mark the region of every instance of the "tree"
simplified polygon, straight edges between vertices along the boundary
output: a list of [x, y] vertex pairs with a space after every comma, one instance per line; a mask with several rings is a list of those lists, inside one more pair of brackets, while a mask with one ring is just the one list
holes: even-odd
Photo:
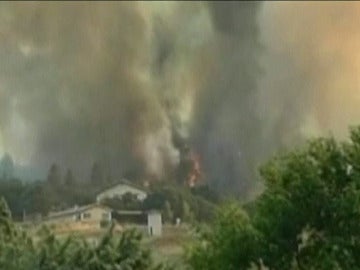
[[0, 177], [1, 177], [5, 180], [7, 180], [13, 178], [14, 174], [14, 163], [12, 157], [7, 153], [6, 153], [1, 160], [0, 165], [0, 170], [1, 174]]
[[23, 199], [23, 195], [25, 190], [25, 184], [23, 184], [20, 180], [14, 179], [9, 179], [0, 182], [0, 196], [4, 197], [11, 208], [13, 215], [14, 218], [18, 220], [22, 217], [23, 210], [26, 205], [26, 204]]
[[193, 269], [222, 270], [237, 270], [248, 269], [252, 262], [256, 262], [258, 253], [260, 248], [261, 234], [254, 228], [248, 215], [236, 202], [228, 202], [217, 210], [214, 221], [209, 227], [204, 228], [198, 232], [198, 239], [193, 246], [188, 247], [186, 254], [187, 260]]
[[61, 179], [60, 170], [57, 164], [53, 163], [50, 168], [49, 171], [47, 178], [47, 181], [50, 185], [55, 186], [59, 185], [61, 183]]
[[[215, 223], [210, 226], [210, 232], [206, 237], [202, 236], [190, 253], [189, 260], [194, 269], [246, 269], [253, 263], [260, 265], [260, 260], [271, 269], [292, 269], [296, 270], [309, 269], [359, 269], [360, 259], [358, 255], [360, 250], [360, 128], [351, 128], [350, 142], [338, 142], [333, 138], [322, 138], [311, 140], [303, 147], [286, 154], [274, 158], [261, 168], [260, 172], [265, 184], [265, 191], [254, 201], [249, 219], [231, 208], [222, 210], [225, 216], [217, 216]], [[198, 268], [205, 260], [210, 261], [210, 266], [203, 268]], [[217, 264], [217, 268], [210, 268], [217, 261], [221, 261], [223, 266]], [[205, 244], [206, 249], [201, 247]]]
[[104, 175], [104, 171], [102, 167], [99, 163], [95, 162], [92, 167], [91, 172], [90, 180], [92, 185], [96, 186], [100, 186], [105, 182]]
[[203, 185], [196, 186], [191, 189], [191, 193], [200, 197], [202, 197], [210, 202], [217, 203], [218, 203], [221, 201], [220, 194], [218, 194], [215, 190], [211, 189], [207, 184]]
[[68, 169], [65, 176], [64, 182], [66, 187], [74, 187], [75, 183], [75, 180], [71, 169]]
[[165, 201], [163, 212], [163, 214], [165, 222], [167, 222], [172, 223], [174, 220], [174, 215], [169, 201]]
[[[347, 143], [338, 143], [332, 138], [321, 138], [311, 141], [303, 148], [272, 160], [262, 168], [261, 173], [265, 181], [267, 189], [258, 201], [255, 221], [259, 229], [266, 235], [267, 239], [275, 248], [264, 249], [264, 260], [267, 265], [279, 269], [294, 265], [299, 269], [333, 269], [334, 265], [338, 265], [342, 269], [356, 269], [360, 262], [356, 255], [360, 250], [360, 235], [356, 232], [360, 231], [360, 179], [359, 161], [360, 151], [360, 129], [351, 129], [351, 141]], [[326, 258], [327, 263], [323, 264]]]
[[126, 269], [149, 270], [172, 269], [163, 265], [154, 263], [150, 251], [141, 245], [141, 234], [134, 230], [126, 230], [117, 237], [113, 237], [112, 231], [113, 227], [103, 236], [97, 244], [89, 244], [84, 238], [71, 236], [62, 240], [57, 238], [45, 227], [36, 237], [36, 241], [12, 222], [10, 213], [5, 201], [1, 199], [0, 204], [0, 269], [15, 270], [59, 270], [64, 269], [73, 270], [80, 269], [87, 270]]
[[185, 220], [190, 222], [195, 220], [198, 221], [208, 221], [212, 219], [215, 206], [214, 204], [199, 196], [193, 195], [189, 189], [182, 186], [173, 186], [175, 185], [165, 186], [162, 184], [161, 186], [153, 187], [151, 191], [143, 202], [143, 206], [144, 210], [155, 209], [165, 209], [165, 205], [168, 200], [171, 207], [171, 211], [174, 218], [178, 218], [178, 217], [183, 219], [185, 213]]
[[194, 221], [194, 215], [192, 211], [191, 210], [189, 203], [185, 200], [183, 200], [182, 203], [182, 218], [185, 222], [189, 222], [189, 223], [193, 221]]

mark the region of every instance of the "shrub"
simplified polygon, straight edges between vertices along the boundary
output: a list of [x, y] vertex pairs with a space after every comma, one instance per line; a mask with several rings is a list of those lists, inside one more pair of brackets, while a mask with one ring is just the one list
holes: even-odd
[[21, 230], [15, 226], [11, 219], [10, 213], [4, 199], [0, 203], [0, 269], [13, 270], [106, 270], [127, 269], [142, 270], [165, 269], [165, 266], [155, 264], [148, 249], [144, 249], [141, 244], [141, 234], [134, 230], [128, 230], [124, 232], [118, 237], [114, 237], [113, 232], [113, 225], [110, 229], [98, 243], [92, 244], [80, 237], [69, 236], [66, 240], [59, 240], [51, 233], [49, 229], [45, 228], [38, 234], [36, 240], [28, 236], [26, 232]]

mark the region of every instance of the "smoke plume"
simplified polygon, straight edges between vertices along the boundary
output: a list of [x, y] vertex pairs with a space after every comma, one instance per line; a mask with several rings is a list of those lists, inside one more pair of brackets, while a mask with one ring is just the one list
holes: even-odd
[[359, 85], [360, 57], [356, 51], [360, 44], [360, 4], [353, 2], [308, 3], [304, 2], [98, 2], [2, 2], [0, 8], [0, 152], [9, 151], [17, 161], [47, 168], [54, 161], [64, 167], [71, 167], [80, 174], [87, 172], [94, 161], [101, 162], [115, 178], [132, 169], [144, 177], [168, 178], [178, 166], [183, 152], [188, 146], [200, 155], [205, 179], [214, 186], [227, 190], [238, 190], [246, 194], [254, 185], [256, 166], [278, 149], [301, 141], [309, 136], [330, 133], [344, 137], [348, 125], [357, 124], [360, 114], [358, 89]]
[[92, 161], [101, 160], [115, 174], [134, 167], [159, 177], [167, 167], [175, 166], [178, 161], [178, 150], [172, 145], [172, 134], [175, 128], [182, 132], [190, 116], [193, 96], [202, 83], [202, 73], [206, 73], [207, 68], [197, 68], [207, 63], [204, 56], [210, 32], [207, 28], [206, 11], [198, 4], [125, 2], [117, 3], [73, 3], [1, 3], [1, 28], [1, 86], [0, 123], [4, 147], [18, 158], [47, 166], [54, 161], [66, 166], [85, 168], [91, 166]]

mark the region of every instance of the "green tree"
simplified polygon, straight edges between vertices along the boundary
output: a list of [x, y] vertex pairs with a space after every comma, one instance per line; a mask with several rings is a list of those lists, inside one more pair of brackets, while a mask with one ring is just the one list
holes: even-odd
[[12, 179], [14, 175], [14, 163], [12, 158], [7, 152], [2, 158], [0, 162], [0, 177], [2, 177], [2, 179], [7, 180]]
[[185, 200], [183, 200], [182, 203], [182, 217], [183, 221], [188, 222], [189, 222], [189, 223], [194, 221], [194, 215], [192, 211], [191, 210], [189, 203]]
[[92, 167], [91, 172], [90, 178], [91, 184], [95, 186], [96, 187], [102, 186], [104, 184], [105, 180], [105, 176], [103, 168], [98, 162], [95, 162]]
[[[203, 258], [222, 261], [223, 268], [216, 269], [246, 269], [252, 263], [259, 263], [261, 259], [266, 266], [272, 269], [286, 270], [291, 269], [360, 269], [360, 210], [360, 127], [351, 129], [350, 141], [344, 142], [338, 142], [333, 138], [321, 138], [309, 141], [306, 145], [287, 154], [275, 157], [261, 168], [261, 175], [265, 183], [265, 190], [252, 206], [250, 221], [240, 217], [236, 218], [236, 213], [229, 214], [226, 218], [218, 217], [216, 223], [211, 227], [209, 236], [198, 241], [194, 250], [190, 255], [190, 263], [194, 269], [206, 269], [196, 267], [202, 262]], [[210, 258], [206, 258], [206, 251], [200, 247], [204, 241], [207, 246], [207, 250], [218, 250]], [[246, 234], [253, 235], [254, 242], [238, 240]], [[222, 239], [220, 244], [211, 239]], [[245, 221], [247, 230], [242, 230]], [[233, 219], [233, 224], [225, 221]], [[233, 231], [227, 235], [222, 232]], [[257, 249], [245, 250], [250, 247]], [[231, 247], [237, 245], [236, 249]]]
[[23, 231], [14, 225], [11, 219], [10, 212], [4, 200], [0, 201], [0, 269], [15, 270], [96, 270], [123, 269], [149, 270], [162, 269], [168, 269], [163, 265], [159, 265], [155, 264], [149, 251], [141, 245], [141, 234], [134, 230], [129, 230], [125, 231], [118, 237], [113, 237], [112, 232], [112, 227], [106, 235], [96, 244], [92, 244], [80, 237], [69, 237], [64, 240], [57, 239], [46, 227], [39, 232], [36, 242]]
[[357, 158], [360, 154], [360, 135], [360, 129], [351, 129], [351, 141], [346, 143], [338, 143], [332, 138], [322, 138], [310, 141], [305, 147], [281, 157], [274, 159], [261, 169], [261, 173], [265, 181], [267, 189], [258, 201], [255, 219], [257, 226], [266, 236], [266, 240], [272, 244], [272, 248], [265, 248], [263, 256], [266, 264], [274, 268], [281, 269], [288, 269], [292, 265], [299, 269], [334, 269], [335, 265], [343, 269], [356, 269], [360, 264], [356, 254], [360, 251], [360, 223], [360, 172]]
[[74, 187], [75, 185], [75, 181], [74, 176], [71, 169], [68, 169], [65, 176], [64, 183], [66, 187]]
[[171, 205], [169, 201], [165, 201], [163, 212], [163, 214], [165, 222], [172, 223], [174, 220], [174, 215], [172, 210]]
[[198, 239], [195, 245], [189, 247], [187, 251], [187, 260], [193, 269], [222, 270], [235, 270], [248, 269], [252, 262], [256, 262], [258, 258], [258, 254], [260, 249], [261, 235], [253, 226], [249, 217], [245, 211], [235, 202], [230, 202], [219, 208], [216, 213], [214, 221], [209, 228], [206, 227], [198, 232]]
[[61, 184], [61, 177], [60, 170], [57, 164], [53, 163], [50, 168], [49, 171], [47, 178], [47, 182], [51, 185], [53, 186], [57, 186]]
[[[183, 219], [184, 211], [185, 210], [185, 215], [190, 214], [190, 220], [202, 221], [202, 222], [211, 220], [213, 216], [215, 205], [207, 200], [201, 196], [196, 195], [191, 193], [189, 189], [182, 186], [170, 185], [166, 186], [162, 185], [158, 186], [152, 189], [143, 203], [143, 210], [156, 209], [165, 209], [165, 205], [167, 201], [170, 203], [171, 208], [174, 218], [179, 217]], [[184, 207], [184, 202], [186, 203]]]

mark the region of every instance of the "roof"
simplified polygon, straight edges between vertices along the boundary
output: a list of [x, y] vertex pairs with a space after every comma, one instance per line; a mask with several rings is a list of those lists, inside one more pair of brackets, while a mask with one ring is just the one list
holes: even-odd
[[99, 195], [115, 188], [122, 185], [124, 186], [128, 186], [134, 189], [136, 189], [142, 192], [146, 193], [147, 192], [143, 189], [134, 184], [129, 182], [128, 180], [124, 179], [121, 180], [117, 183], [97, 193], [99, 194], [96, 195]]
[[95, 204], [91, 204], [79, 207], [76, 206], [72, 208], [57, 212], [53, 213], [51, 213], [44, 219], [49, 219], [56, 218], [64, 216], [71, 215], [83, 212], [96, 207], [104, 208], [105, 209], [110, 210], [110, 208], [106, 206], [100, 204], [94, 203]]
[[148, 214], [161, 214], [161, 211], [155, 209], [152, 209], [145, 212]]
[[151, 210], [144, 210], [146, 211], [138, 210], [114, 210], [114, 213], [121, 215], [146, 215], [157, 214], [161, 215], [161, 211], [153, 209]]
[[121, 215], [140, 215], [146, 213], [140, 210], [115, 210], [114, 212]]

